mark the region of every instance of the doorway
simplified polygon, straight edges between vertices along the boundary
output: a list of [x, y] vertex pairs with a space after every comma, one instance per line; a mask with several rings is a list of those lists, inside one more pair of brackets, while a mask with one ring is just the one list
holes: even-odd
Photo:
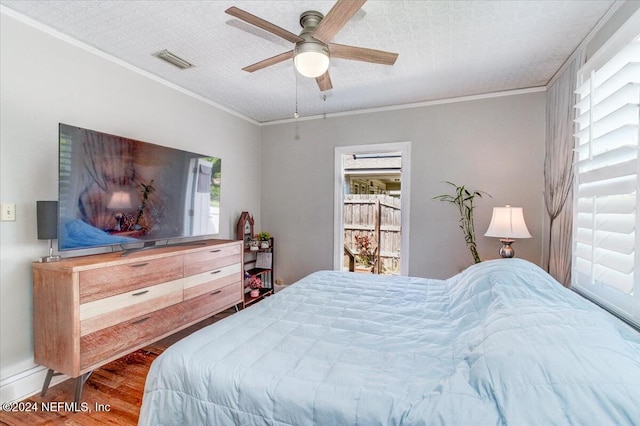
[[409, 243], [410, 157], [410, 142], [337, 147], [335, 151], [334, 251], [334, 270], [340, 270], [395, 275], [408, 275]]

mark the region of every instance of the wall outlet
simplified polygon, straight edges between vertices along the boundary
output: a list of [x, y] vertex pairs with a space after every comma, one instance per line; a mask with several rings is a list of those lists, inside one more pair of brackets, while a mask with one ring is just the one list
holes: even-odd
[[278, 277], [275, 281], [275, 284], [278, 285], [283, 285], [283, 279], [279, 278]]
[[8, 204], [2, 203], [1, 206], [1, 216], [0, 220], [3, 221], [15, 221], [16, 219], [16, 208], [15, 204]]

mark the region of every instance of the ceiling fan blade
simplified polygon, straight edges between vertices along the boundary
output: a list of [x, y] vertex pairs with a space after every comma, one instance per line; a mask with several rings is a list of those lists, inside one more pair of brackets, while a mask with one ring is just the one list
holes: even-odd
[[285, 52], [267, 59], [261, 61], [243, 68], [242, 70], [252, 73], [253, 72], [267, 67], [287, 60], [293, 58], [293, 50], [291, 51]]
[[320, 22], [314, 31], [312, 35], [314, 38], [323, 42], [328, 43], [344, 26], [364, 4], [367, 0], [338, 0], [326, 15]]
[[338, 58], [354, 60], [389, 65], [393, 65], [398, 57], [397, 53], [353, 46], [330, 43], [329, 46], [330, 56]]
[[263, 19], [251, 14], [236, 7], [230, 7], [224, 12], [226, 13], [264, 30], [276, 35], [293, 43], [303, 41], [303, 39], [297, 35], [286, 30]]
[[320, 91], [324, 91], [332, 89], [332, 85], [329, 73], [327, 70], [324, 74], [316, 78], [316, 81], [320, 90]]

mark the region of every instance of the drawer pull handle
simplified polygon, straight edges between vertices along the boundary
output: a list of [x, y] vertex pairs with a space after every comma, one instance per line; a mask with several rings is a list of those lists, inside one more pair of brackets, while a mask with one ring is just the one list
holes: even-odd
[[215, 270], [217, 271], [212, 271], [211, 274], [216, 274], [221, 272], [221, 270]]
[[216, 253], [221, 251], [221, 249], [217, 249], [216, 250], [212, 250], [209, 252], [213, 253]]
[[151, 318], [149, 317], [144, 317], [144, 318], [137, 320], [132, 323], [132, 325], [136, 325], [148, 320], [149, 319]]
[[218, 290], [210, 294], [212, 296], [218, 294], [222, 292], [222, 290]]
[[142, 264], [129, 265], [134, 268], [143, 267], [149, 264], [147, 263], [140, 263]]
[[145, 290], [140, 292], [134, 293], [133, 292], [132, 296], [137, 296], [142, 295], [149, 292], [149, 290]]

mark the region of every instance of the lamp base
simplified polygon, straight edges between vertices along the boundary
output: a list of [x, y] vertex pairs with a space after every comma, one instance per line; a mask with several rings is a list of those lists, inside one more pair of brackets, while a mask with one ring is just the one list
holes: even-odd
[[58, 255], [53, 255], [53, 248], [52, 241], [50, 238], [49, 243], [49, 254], [50, 255], [39, 258], [39, 262], [43, 263], [56, 262], [60, 261], [61, 257]]
[[38, 261], [42, 263], [57, 262], [61, 260], [61, 257], [57, 255], [53, 256], [48, 256], [40, 257]]
[[515, 255], [515, 251], [511, 246], [511, 244], [516, 241], [515, 240], [509, 239], [499, 239], [501, 240], [499, 241], [503, 243], [503, 245], [499, 251], [500, 256], [504, 258], [513, 258]]

